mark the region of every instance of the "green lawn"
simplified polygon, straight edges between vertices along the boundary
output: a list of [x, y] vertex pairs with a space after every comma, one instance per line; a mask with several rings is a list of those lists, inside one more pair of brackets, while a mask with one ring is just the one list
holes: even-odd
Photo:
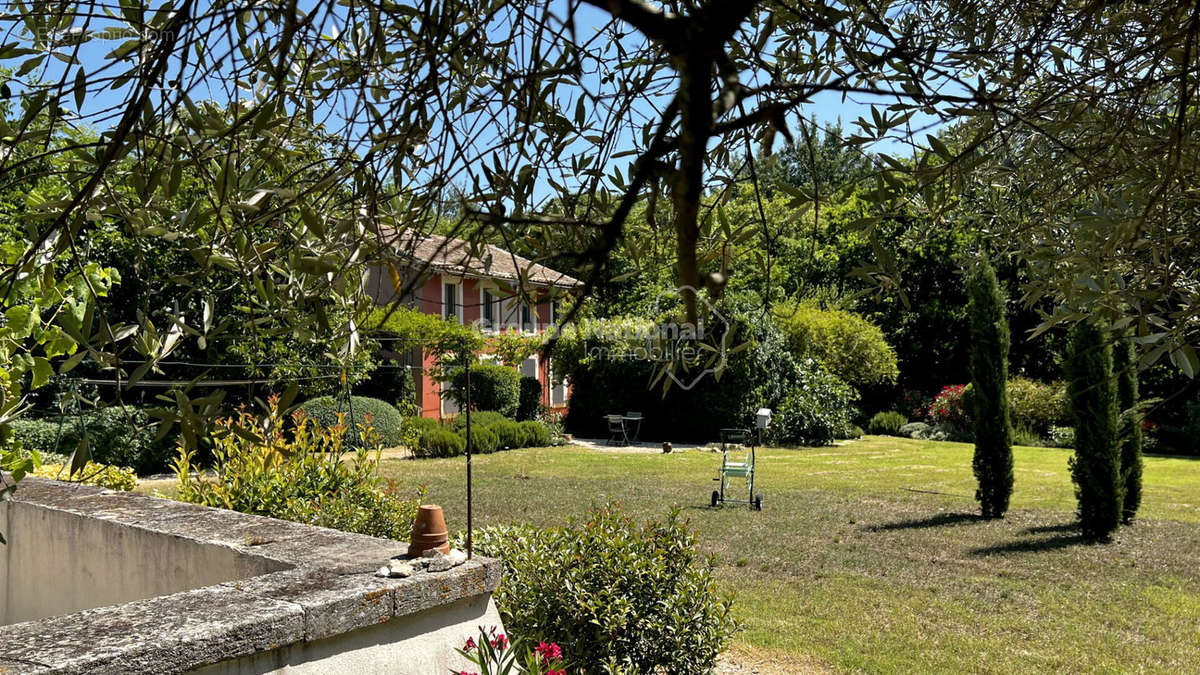
[[[1083, 545], [1073, 525], [1074, 498], [1067, 470], [1068, 450], [1017, 448], [1014, 508], [1001, 522], [976, 520], [969, 445], [871, 436], [841, 447], [759, 452], [759, 487], [765, 495], [765, 511], [756, 514], [743, 506], [707, 507], [719, 456], [710, 453], [628, 454], [573, 448], [530, 449], [477, 457], [474, 464], [476, 520], [481, 525], [511, 522], [551, 525], [586, 511], [591, 504], [614, 498], [635, 514], [657, 518], [672, 504], [683, 506], [706, 551], [718, 554], [721, 585], [736, 595], [736, 612], [746, 628], [736, 637], [736, 651], [757, 654], [787, 670], [941, 671], [1009, 672], [1050, 671], [1195, 671], [1200, 663], [1200, 460], [1147, 457], [1143, 517], [1108, 546]], [[391, 460], [382, 466], [388, 476], [428, 486], [430, 501], [444, 505], [452, 530], [465, 526], [464, 461], [460, 460]]]

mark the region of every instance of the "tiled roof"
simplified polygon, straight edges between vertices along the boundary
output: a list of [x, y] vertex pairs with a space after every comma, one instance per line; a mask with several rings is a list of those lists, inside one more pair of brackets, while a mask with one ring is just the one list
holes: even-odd
[[380, 232], [397, 253], [422, 263], [427, 263], [431, 269], [460, 276], [483, 277], [515, 282], [523, 278], [534, 284], [566, 288], [582, 287], [582, 282], [575, 278], [507, 251], [495, 245], [485, 244], [474, 245], [464, 240], [433, 234], [421, 234], [406, 232]]

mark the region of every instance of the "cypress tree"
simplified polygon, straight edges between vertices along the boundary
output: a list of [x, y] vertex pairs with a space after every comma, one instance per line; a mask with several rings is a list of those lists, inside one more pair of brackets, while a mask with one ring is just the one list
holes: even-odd
[[974, 415], [975, 444], [973, 467], [978, 484], [976, 498], [980, 503], [984, 518], [1001, 518], [1008, 509], [1014, 481], [1009, 410], [1006, 387], [1008, 376], [1008, 357], [1010, 338], [1004, 310], [1005, 300], [992, 267], [985, 261], [972, 272], [967, 280], [970, 326], [970, 369], [972, 381], [971, 405]]
[[1136, 346], [1127, 332], [1118, 341], [1114, 350], [1114, 368], [1117, 379], [1118, 402], [1122, 413], [1119, 420], [1120, 469], [1125, 491], [1122, 510], [1122, 523], [1131, 523], [1140, 505], [1141, 496], [1143, 435], [1140, 416], [1135, 409], [1138, 402], [1138, 363]]
[[1117, 440], [1118, 417], [1116, 384], [1113, 377], [1112, 349], [1103, 328], [1097, 321], [1089, 319], [1075, 324], [1070, 333], [1065, 364], [1065, 373], [1076, 434], [1075, 453], [1070, 462], [1070, 469], [1075, 488], [1081, 527], [1085, 537], [1095, 540], [1107, 540], [1120, 524], [1124, 489], [1120, 468], [1120, 455]]

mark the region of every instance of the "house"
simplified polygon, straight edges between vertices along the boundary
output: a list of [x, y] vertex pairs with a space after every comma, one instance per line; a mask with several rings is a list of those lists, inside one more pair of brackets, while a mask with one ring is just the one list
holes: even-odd
[[[399, 300], [421, 311], [466, 324], [475, 324], [486, 333], [515, 330], [530, 334], [542, 333], [555, 324], [563, 301], [577, 294], [583, 285], [579, 280], [492, 245], [474, 244], [458, 239], [433, 234], [415, 235], [407, 232], [397, 233], [381, 228], [383, 240], [401, 262], [394, 267], [373, 265], [368, 271], [368, 288], [378, 304], [389, 304]], [[459, 410], [454, 402], [441, 397], [443, 385], [428, 375], [437, 358], [418, 347], [389, 352], [398, 362], [414, 367], [417, 399], [422, 416], [439, 419], [457, 414]], [[551, 408], [565, 408], [569, 394], [567, 385], [552, 385], [552, 363], [535, 353], [520, 366], [521, 375], [536, 378], [542, 385], [542, 403]], [[413, 289], [405, 298], [397, 297], [396, 286]]]

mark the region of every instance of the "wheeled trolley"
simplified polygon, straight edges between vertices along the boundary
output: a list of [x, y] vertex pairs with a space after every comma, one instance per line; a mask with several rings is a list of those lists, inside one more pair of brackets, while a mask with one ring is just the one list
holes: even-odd
[[[720, 483], [720, 489], [712, 491], [711, 504], [714, 508], [720, 503], [731, 502], [748, 504], [756, 510], [762, 510], [762, 495], [754, 491], [755, 456], [754, 437], [749, 429], [727, 429], [720, 430], [720, 439], [722, 454], [722, 461], [719, 477], [713, 480]], [[743, 478], [746, 484], [748, 500], [743, 500], [726, 497], [726, 489], [732, 487], [730, 481], [735, 478]]]

